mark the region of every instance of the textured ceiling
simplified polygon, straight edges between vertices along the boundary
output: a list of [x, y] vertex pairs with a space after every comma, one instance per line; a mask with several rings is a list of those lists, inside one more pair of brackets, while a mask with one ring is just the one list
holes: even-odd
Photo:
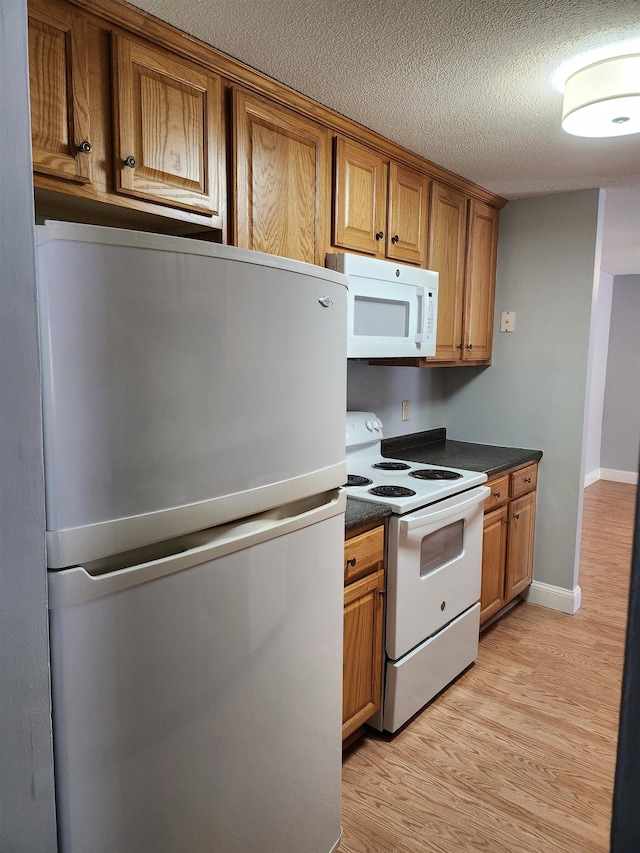
[[[594, 187], [610, 188], [607, 199], [603, 269], [613, 274], [640, 273], [640, 135], [601, 140], [572, 137], [560, 130], [562, 95], [552, 85], [552, 75], [564, 61], [598, 46], [640, 38], [640, 6], [637, 0], [397, 0], [393, 3], [382, 0], [185, 0], [135, 0], [134, 4], [384, 136], [508, 199]], [[610, 231], [619, 244], [614, 255], [610, 251]]]

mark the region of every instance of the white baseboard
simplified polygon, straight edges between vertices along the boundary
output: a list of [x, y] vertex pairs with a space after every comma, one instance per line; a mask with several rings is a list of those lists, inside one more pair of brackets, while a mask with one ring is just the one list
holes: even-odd
[[585, 488], [597, 481], [601, 479], [601, 469], [599, 468], [585, 475], [584, 484], [584, 488]]
[[604, 468], [599, 468], [585, 475], [584, 482], [584, 488], [601, 479], [610, 481], [626, 483], [636, 485], [638, 484], [638, 474], [632, 471], [627, 471]]
[[638, 473], [636, 472], [604, 468], [600, 468], [600, 479], [636, 485], [638, 484]]
[[576, 586], [573, 590], [563, 588], [540, 582], [534, 580], [528, 590], [521, 595], [527, 602], [538, 605], [543, 606], [565, 613], [574, 615], [580, 607], [581, 601], [581, 590], [580, 586]]

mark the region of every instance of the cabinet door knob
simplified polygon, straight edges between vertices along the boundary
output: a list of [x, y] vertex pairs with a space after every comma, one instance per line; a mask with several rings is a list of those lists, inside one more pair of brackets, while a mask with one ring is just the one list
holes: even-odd
[[92, 148], [90, 143], [88, 140], [84, 140], [78, 145], [78, 149], [81, 153], [88, 154], [91, 152]]
[[494, 498], [500, 498], [501, 494], [499, 491], [498, 492], [494, 492]]
[[474, 346], [470, 343], [466, 346], [467, 350], [471, 350], [473, 347]]
[[356, 563], [356, 557], [352, 557], [347, 559], [347, 565], [354, 567], [355, 567]]
[[375, 234], [375, 238], [377, 241], [382, 239], [384, 235], [384, 231], [380, 231]]
[[136, 164], [136, 160], [134, 156], [130, 155], [123, 160], [123, 164], [128, 167], [131, 168], [135, 168]]
[[531, 477], [528, 477], [524, 479], [524, 482], [530, 484], [531, 482]]
[[391, 241], [394, 245], [395, 244], [399, 241], [399, 237], [396, 233], [391, 239]]
[[461, 343], [457, 345], [456, 344], [456, 349], [459, 350], [463, 349], [462, 348], [462, 344]]
[[514, 519], [516, 519], [516, 520], [520, 518], [520, 514], [516, 513], [515, 515], [514, 513]]

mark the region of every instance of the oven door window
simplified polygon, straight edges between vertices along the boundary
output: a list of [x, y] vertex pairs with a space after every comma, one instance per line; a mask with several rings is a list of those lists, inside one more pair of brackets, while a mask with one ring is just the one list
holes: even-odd
[[464, 520], [462, 519], [437, 530], [422, 539], [420, 558], [420, 577], [424, 577], [455, 559], [462, 554], [464, 539]]

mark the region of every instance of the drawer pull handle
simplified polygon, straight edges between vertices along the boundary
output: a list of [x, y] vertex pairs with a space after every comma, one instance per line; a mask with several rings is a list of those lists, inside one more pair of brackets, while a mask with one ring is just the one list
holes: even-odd
[[497, 491], [499, 492], [494, 492], [494, 498], [499, 499], [501, 495], [501, 492]]
[[528, 477], [524, 479], [524, 482], [530, 484], [531, 482], [531, 477]]
[[347, 565], [354, 567], [355, 567], [356, 563], [356, 557], [352, 557], [347, 559]]

